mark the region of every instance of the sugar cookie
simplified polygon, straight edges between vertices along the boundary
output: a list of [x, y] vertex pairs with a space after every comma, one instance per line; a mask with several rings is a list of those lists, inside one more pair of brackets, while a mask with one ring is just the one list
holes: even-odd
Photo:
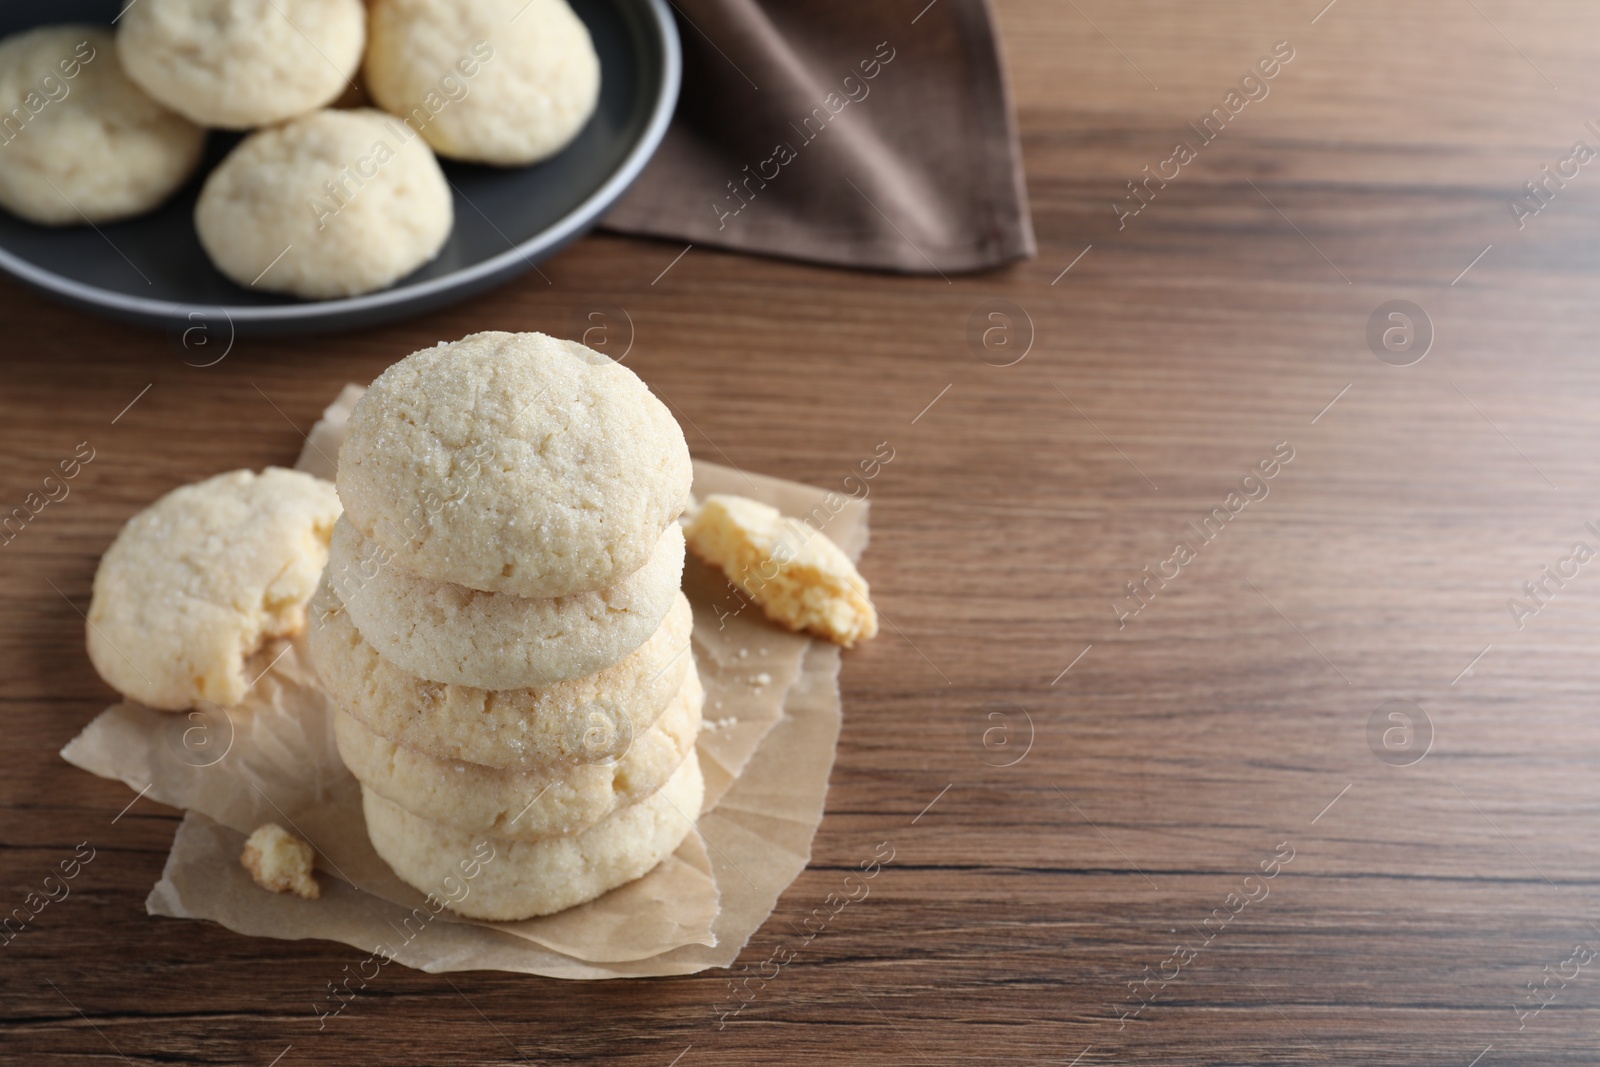
[[849, 648], [859, 639], [874, 637], [878, 630], [877, 614], [866, 583], [850, 560], [827, 536], [797, 519], [784, 517], [774, 508], [740, 496], [715, 494], [706, 499], [687, 528], [688, 545], [697, 557], [723, 570], [730, 580], [762, 607], [768, 618], [793, 630], [811, 632]]
[[217, 268], [240, 285], [312, 298], [346, 297], [386, 287], [436, 257], [452, 229], [453, 211], [450, 187], [429, 147], [402, 123], [373, 109], [315, 112], [248, 136], [210, 173], [194, 213], [201, 243]]
[[230, 706], [243, 698], [251, 682], [244, 674], [244, 660], [268, 639], [293, 635], [305, 628], [307, 604], [326, 562], [331, 531], [341, 508], [332, 484], [297, 471], [268, 467], [261, 475], [242, 469], [173, 490], [128, 521], [102, 558], [95, 576], [87, 629], [88, 653], [100, 676], [126, 696], [156, 709], [183, 710], [201, 701]]
[[378, 734], [439, 759], [534, 771], [554, 762], [592, 762], [623, 753], [630, 742], [656, 722], [679, 689], [694, 657], [689, 649], [693, 617], [687, 599], [681, 594], [652, 638], [618, 664], [599, 673], [538, 689], [491, 690], [425, 681], [387, 661], [363, 639], [325, 578], [312, 600], [309, 641], [312, 658], [334, 704]]
[[643, 876], [671, 854], [693, 829], [705, 794], [698, 758], [691, 754], [661, 789], [636, 805], [624, 808], [580, 834], [523, 842], [485, 836], [431, 823], [363, 787], [363, 803], [368, 833], [376, 851], [403, 881], [422, 891], [444, 898], [451, 887], [465, 885], [466, 893], [449, 906], [464, 917], [506, 922], [550, 914], [592, 900], [612, 889]]
[[371, 40], [364, 69], [372, 98], [419, 130], [441, 156], [500, 165], [523, 165], [547, 158], [566, 146], [584, 126], [598, 103], [600, 63], [585, 25], [564, 0], [376, 0], [371, 11]]
[[618, 663], [653, 634], [674, 602], [680, 586], [685, 547], [681, 526], [671, 522], [643, 567], [607, 589], [553, 598], [524, 598], [427, 580], [405, 572], [380, 545], [363, 537], [345, 520], [335, 526], [328, 571], [331, 583], [363, 637], [395, 665], [428, 680], [496, 689], [540, 686], [597, 672]]
[[71, 24], [41, 27], [0, 40], [0, 206], [44, 226], [110, 222], [142, 214], [157, 207], [186, 182], [200, 161], [206, 131], [157, 103], [127, 77], [118, 62], [114, 36], [104, 27]]
[[278, 123], [331, 103], [345, 91], [360, 66], [365, 44], [366, 11], [362, 0], [130, 0], [120, 17], [117, 37], [121, 62], [129, 77], [155, 99], [201, 126], [244, 129]]
[[539, 771], [504, 770], [435, 758], [382, 737], [348, 714], [338, 713], [335, 724], [338, 747], [345, 764], [366, 788], [422, 818], [467, 832], [489, 834], [507, 839], [534, 840], [583, 830], [619, 809], [640, 802], [661, 787], [694, 748], [705, 696], [696, 671], [691, 667], [681, 688], [656, 723], [635, 738], [623, 756], [610, 763], [558, 764]]
[[643, 566], [669, 523], [683, 510], [693, 476], [687, 446], [674, 417], [633, 372], [580, 344], [536, 333], [481, 333], [415, 353], [384, 371], [354, 407], [339, 458], [338, 484], [351, 526], [388, 550], [404, 570], [437, 581], [528, 597], [553, 597], [608, 588]]

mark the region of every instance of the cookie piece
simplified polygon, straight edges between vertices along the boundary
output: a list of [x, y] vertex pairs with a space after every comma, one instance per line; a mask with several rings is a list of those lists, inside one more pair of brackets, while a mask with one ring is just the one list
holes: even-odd
[[269, 467], [260, 474], [241, 469], [171, 491], [127, 522], [98, 564], [87, 622], [89, 659], [103, 679], [126, 696], [155, 709], [184, 710], [203, 700], [225, 706], [241, 701], [252, 682], [244, 674], [244, 661], [268, 639], [291, 636], [305, 629], [307, 605], [325, 565], [332, 528], [341, 508], [332, 484], [297, 471]]
[[686, 530], [689, 549], [700, 559], [719, 568], [775, 622], [795, 631], [807, 631], [850, 648], [856, 640], [877, 635], [877, 614], [869, 596], [869, 587], [848, 557], [827, 536], [763, 503], [734, 495], [714, 494], [706, 498]]
[[685, 547], [681, 527], [671, 522], [643, 567], [608, 589], [553, 598], [524, 598], [431, 581], [406, 573], [380, 545], [363, 537], [343, 519], [335, 527], [329, 565], [330, 581], [364, 639], [395, 665], [428, 680], [496, 689], [544, 686], [604, 670], [621, 661], [655, 632], [676, 598], [680, 586]]
[[705, 694], [693, 667], [657, 723], [636, 737], [621, 758], [606, 763], [559, 765], [530, 773], [437, 759], [383, 738], [346, 713], [338, 712], [335, 723], [338, 747], [345, 764], [366, 788], [420, 817], [467, 832], [518, 840], [534, 840], [581, 831], [620, 809], [637, 803], [657, 791], [695, 747]]
[[240, 861], [258, 885], [274, 892], [292, 891], [304, 899], [320, 899], [320, 888], [313, 875], [314, 851], [309, 843], [291, 834], [278, 825], [270, 823], [258, 827], [247, 839]]
[[103, 223], [139, 215], [154, 209], [185, 183], [200, 162], [206, 132], [153, 100], [127, 77], [118, 62], [114, 35], [104, 27], [70, 24], [32, 29], [0, 40], [0, 205], [31, 222], [52, 226]]
[[688, 497], [693, 470], [682, 432], [668, 410], [632, 371], [578, 343], [540, 334], [489, 332], [420, 351], [384, 370], [354, 407], [339, 457], [338, 486], [352, 527], [392, 552], [401, 568], [431, 580], [524, 597], [554, 597], [605, 589], [642, 567]]
[[367, 84], [376, 102], [419, 130], [440, 155], [461, 160], [501, 165], [522, 165], [545, 159], [565, 147], [586, 124], [598, 101], [601, 67], [586, 27], [564, 0], [376, 0], [370, 12], [370, 39], [365, 68]]
[[622, 754], [632, 740], [653, 726], [680, 688], [693, 658], [689, 648], [693, 613], [681, 593], [657, 632], [632, 654], [606, 671], [538, 689], [491, 690], [426, 681], [385, 660], [363, 639], [325, 578], [311, 604], [310, 653], [333, 703], [378, 734], [436, 758], [534, 772], [557, 762], [592, 762]]
[[452, 191], [429, 147], [403, 123], [374, 109], [315, 112], [246, 137], [206, 179], [194, 215], [201, 242], [215, 266], [239, 285], [318, 299], [342, 297], [383, 289], [436, 257], [453, 227]]
[[343, 93], [360, 67], [366, 37], [366, 12], [362, 0], [129, 0], [120, 17], [117, 37], [122, 65], [129, 77], [156, 100], [200, 125], [237, 130], [278, 123], [329, 104]]
[[422, 819], [364, 787], [362, 791], [367, 830], [374, 848], [402, 880], [421, 891], [444, 897], [449, 887], [464, 885], [468, 891], [448, 907], [465, 917], [507, 922], [551, 914], [596, 898], [610, 890], [645, 875], [673, 852], [695, 827], [705, 790], [697, 755], [689, 756], [661, 789], [636, 805], [624, 808], [580, 834], [533, 841], [513, 841], [451, 828]]

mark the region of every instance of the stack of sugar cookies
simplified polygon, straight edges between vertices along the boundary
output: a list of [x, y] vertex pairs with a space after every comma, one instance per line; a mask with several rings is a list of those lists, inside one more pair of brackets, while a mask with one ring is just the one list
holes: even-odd
[[691, 610], [680, 590], [685, 541], [677, 519], [690, 498], [691, 466], [683, 435], [670, 413], [632, 372], [577, 343], [535, 334], [482, 333], [413, 354], [383, 373], [355, 407], [339, 457], [338, 490], [346, 511], [334, 529], [329, 565], [312, 603], [311, 652], [335, 707], [338, 750], [361, 785], [368, 833], [376, 850], [406, 883], [443, 897], [448, 879], [472, 868], [471, 894], [451, 906], [469, 917], [506, 921], [548, 914], [592, 899], [647, 872], [677, 848], [698, 815], [704, 788], [694, 750], [704, 697], [690, 648]]

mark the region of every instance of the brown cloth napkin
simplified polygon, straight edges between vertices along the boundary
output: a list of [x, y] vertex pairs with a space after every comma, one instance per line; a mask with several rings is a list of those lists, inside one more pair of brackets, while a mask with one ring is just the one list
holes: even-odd
[[683, 89], [673, 123], [647, 170], [602, 223], [613, 230], [838, 265], [920, 273], [971, 272], [1035, 254], [1014, 118], [989, 0], [673, 0], [685, 52]]

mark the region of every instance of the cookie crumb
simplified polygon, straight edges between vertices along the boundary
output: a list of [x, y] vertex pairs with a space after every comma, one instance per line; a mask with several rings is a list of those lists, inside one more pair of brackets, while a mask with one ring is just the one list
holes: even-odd
[[248, 839], [240, 860], [258, 885], [274, 892], [292, 891], [306, 899], [319, 899], [321, 890], [312, 873], [314, 852], [309, 843], [291, 834], [276, 824], [268, 823], [257, 828]]

